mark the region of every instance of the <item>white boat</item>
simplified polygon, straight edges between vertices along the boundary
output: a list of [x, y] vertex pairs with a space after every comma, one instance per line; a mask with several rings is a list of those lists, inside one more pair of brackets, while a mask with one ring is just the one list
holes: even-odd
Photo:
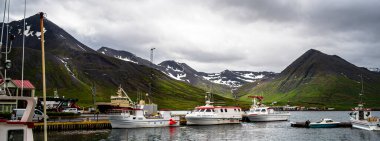
[[112, 128], [132, 128], [153, 127], [160, 127], [175, 126], [179, 126], [179, 116], [173, 117], [170, 115], [170, 111], [162, 111], [158, 114], [154, 116], [148, 116], [144, 115], [144, 110], [140, 109], [134, 109], [132, 110], [127, 110], [123, 111], [120, 115], [115, 116], [111, 116], [110, 115], [109, 120], [111, 123]]
[[177, 116], [171, 116], [171, 115], [170, 111], [162, 111], [158, 112], [157, 109], [157, 105], [155, 104], [145, 104], [145, 100], [140, 100], [140, 104], [130, 107], [132, 108], [121, 108], [121, 113], [117, 113], [117, 115], [110, 115], [109, 118], [112, 128], [133, 128], [154, 127], [179, 126], [179, 122], [180, 118]]
[[27, 101], [27, 106], [21, 120], [0, 120], [0, 141], [12, 140], [33, 141], [33, 133], [32, 129], [34, 125], [35, 124], [31, 121], [33, 120], [35, 106], [35, 102], [33, 98], [32, 97], [28, 97], [8, 96], [0, 96], [0, 99], [5, 100], [22, 100]]
[[[247, 118], [251, 121], [285, 121], [289, 119], [290, 115], [290, 113], [288, 112], [282, 112], [276, 111], [270, 107], [264, 106], [261, 105], [261, 100], [264, 98], [261, 96], [251, 96], [249, 97], [253, 98], [253, 103], [250, 109], [246, 114]], [[256, 103], [256, 99], [260, 100], [259, 101], [259, 104]]]
[[341, 123], [340, 122], [336, 122], [331, 119], [325, 118], [321, 119], [320, 121], [316, 122], [309, 123], [308, 127], [311, 128], [328, 128], [339, 127], [337, 126]]
[[376, 130], [380, 131], [380, 122], [378, 117], [373, 117], [371, 113], [371, 109], [367, 108], [363, 108], [363, 104], [361, 104], [359, 103], [358, 107], [354, 108], [352, 112], [350, 114], [350, 119], [352, 126], [352, 127], [365, 130], [371, 130], [369, 131]]
[[[360, 94], [359, 93], [360, 99], [360, 101], [357, 108], [356, 106], [349, 115], [350, 115], [350, 119], [352, 126], [352, 127], [365, 130], [371, 130], [369, 131], [376, 130], [380, 131], [380, 122], [378, 117], [373, 117], [371, 111], [372, 110], [368, 108], [364, 108], [364, 104], [362, 101], [362, 96], [364, 92], [363, 85], [363, 79], [362, 79], [361, 80], [362, 86], [362, 90]], [[362, 75], [361, 77], [362, 78]]]
[[241, 119], [242, 121], [242, 116], [243, 112], [240, 107], [232, 106], [213, 106], [212, 104], [211, 97], [212, 97], [210, 93], [207, 93], [206, 98], [206, 105], [204, 106], [195, 107], [195, 110], [191, 113], [186, 115], [185, 117], [187, 121], [187, 125], [206, 125], [225, 124], [240, 123]]

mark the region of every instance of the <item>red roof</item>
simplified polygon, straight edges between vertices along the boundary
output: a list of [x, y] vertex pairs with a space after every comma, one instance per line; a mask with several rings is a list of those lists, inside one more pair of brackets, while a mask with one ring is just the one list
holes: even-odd
[[[23, 88], [26, 89], [35, 89], [35, 88], [32, 83], [28, 80], [23, 80]], [[20, 80], [11, 80], [13, 84], [14, 83], [16, 86], [16, 87], [21, 88], [22, 86], [22, 81]]]

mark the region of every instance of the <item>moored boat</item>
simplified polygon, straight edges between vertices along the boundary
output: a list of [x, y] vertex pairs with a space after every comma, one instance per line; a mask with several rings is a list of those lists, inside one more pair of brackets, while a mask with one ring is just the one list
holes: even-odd
[[[288, 112], [282, 112], [276, 111], [270, 107], [264, 106], [261, 104], [261, 100], [264, 98], [261, 96], [251, 96], [249, 97], [253, 98], [253, 103], [250, 109], [246, 114], [247, 118], [251, 121], [285, 121], [289, 119], [290, 115], [290, 113]], [[260, 100], [259, 101], [257, 105], [256, 99]]]
[[[131, 105], [131, 107], [128, 107], [116, 109], [113, 110], [119, 110], [116, 115], [110, 115], [109, 118], [112, 128], [133, 128], [154, 127], [178, 126], [179, 126], [180, 121], [179, 123], [180, 118], [177, 116], [171, 116], [171, 115], [170, 111], [157, 111], [157, 105], [153, 103], [149, 103], [147, 104], [146, 105], [145, 100], [140, 100], [138, 104]], [[134, 102], [128, 98], [131, 104], [135, 103]], [[127, 97], [126, 93], [125, 92], [125, 97]]]
[[111, 124], [112, 128], [133, 128], [154, 127], [160, 127], [175, 126], [179, 126], [179, 117], [173, 117], [170, 115], [170, 111], [162, 111], [160, 112], [156, 115], [152, 115], [150, 116], [144, 115], [144, 110], [140, 109], [132, 109], [128, 110], [123, 110], [123, 112], [119, 115], [113, 115], [109, 117], [109, 120]]
[[378, 117], [374, 117], [372, 116], [372, 112], [370, 108], [364, 108], [364, 104], [362, 101], [362, 97], [364, 93], [363, 78], [361, 75], [361, 79], [362, 89], [360, 95], [359, 93], [360, 101], [357, 108], [355, 107], [349, 115], [350, 115], [350, 119], [352, 126], [352, 127], [365, 130], [371, 130], [369, 131], [376, 130], [380, 131], [380, 121]]
[[311, 128], [328, 128], [339, 127], [337, 126], [341, 123], [340, 122], [336, 122], [331, 119], [325, 118], [321, 119], [321, 120], [317, 122], [313, 122], [309, 123], [308, 127]]
[[5, 100], [23, 100], [27, 102], [27, 106], [21, 120], [6, 120], [4, 119], [0, 120], [0, 141], [11, 140], [29, 141], [33, 141], [33, 133], [32, 129], [34, 125], [32, 121], [34, 113], [35, 105], [36, 105], [34, 100], [32, 97], [28, 97], [8, 96], [0, 96], [0, 99]]
[[194, 111], [192, 113], [188, 114], [185, 116], [187, 123], [187, 125], [208, 125], [225, 124], [229, 124], [238, 123], [242, 120], [242, 116], [243, 112], [240, 107], [234, 106], [214, 106], [212, 101], [212, 97], [211, 93], [207, 93], [205, 97], [206, 101], [204, 106], [195, 107]]
[[373, 117], [372, 114], [371, 109], [363, 107], [363, 104], [359, 104], [358, 107], [354, 108], [352, 112], [348, 115], [350, 115], [350, 119], [352, 126], [352, 127], [365, 130], [371, 130], [369, 131], [375, 130], [379, 130], [380, 132], [380, 122], [378, 117]]

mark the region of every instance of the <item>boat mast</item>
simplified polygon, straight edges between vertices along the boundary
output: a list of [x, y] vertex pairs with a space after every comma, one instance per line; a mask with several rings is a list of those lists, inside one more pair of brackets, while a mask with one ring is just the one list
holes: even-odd
[[149, 98], [149, 97], [152, 93], [152, 89], [153, 77], [153, 69], [154, 65], [153, 60], [153, 51], [157, 48], [151, 48], [150, 51], [150, 58], [151, 66], [150, 73], [150, 77], [149, 90], [148, 94], [146, 94], [147, 99], [148, 97], [148, 104], [151, 104], [151, 102]]
[[44, 42], [44, 27], [43, 23], [44, 17], [44, 13], [42, 12], [40, 12], [40, 24], [41, 38], [41, 42], [42, 60], [42, 74], [43, 92], [43, 99], [44, 107], [43, 105], [44, 115], [44, 141], [47, 141], [47, 126], [46, 109], [46, 85], [45, 68], [45, 59]]
[[362, 74], [360, 75], [361, 79], [361, 83], [362, 87], [361, 88], [361, 92], [359, 94], [360, 101], [358, 106], [360, 107], [358, 108], [363, 107], [363, 100], [362, 102], [364, 91], [364, 85], [363, 78]]

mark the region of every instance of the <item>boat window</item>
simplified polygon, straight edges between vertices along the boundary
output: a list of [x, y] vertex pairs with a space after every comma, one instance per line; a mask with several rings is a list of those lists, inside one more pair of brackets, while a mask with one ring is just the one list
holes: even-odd
[[238, 110], [234, 109], [235, 112]]
[[266, 112], [266, 110], [264, 109], [262, 109], [261, 112]]
[[143, 118], [138, 118], [138, 120], [143, 120]]
[[213, 112], [215, 112], [213, 108], [212, 111]]
[[225, 110], [226, 113], [227, 111], [227, 109], [223, 109]]
[[223, 109], [220, 109], [221, 112], [223, 112]]
[[134, 121], [136, 118], [137, 117], [133, 117]]
[[206, 109], [205, 113], [206, 112], [211, 112], [211, 109]]
[[241, 112], [241, 109], [238, 109], [239, 112]]
[[254, 111], [259, 112], [260, 112], [260, 109], [257, 109]]
[[23, 141], [24, 139], [24, 130], [8, 130], [8, 141]]

